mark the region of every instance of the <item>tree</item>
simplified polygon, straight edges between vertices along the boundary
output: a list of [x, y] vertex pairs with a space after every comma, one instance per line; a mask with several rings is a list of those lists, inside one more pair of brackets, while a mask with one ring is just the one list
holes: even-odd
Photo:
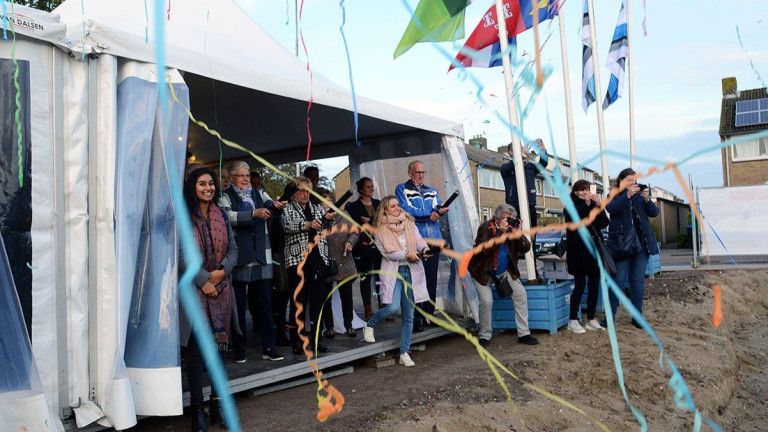
[[64, 0], [22, 0], [15, 3], [31, 7], [37, 9], [50, 12], [61, 4]]

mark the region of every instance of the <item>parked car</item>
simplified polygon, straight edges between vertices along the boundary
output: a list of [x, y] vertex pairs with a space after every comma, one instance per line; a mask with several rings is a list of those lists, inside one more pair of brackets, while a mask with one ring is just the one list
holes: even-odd
[[564, 230], [558, 230], [554, 231], [537, 232], [534, 248], [534, 253], [537, 255], [555, 254], [562, 255], [566, 248], [566, 244], [567, 232]]

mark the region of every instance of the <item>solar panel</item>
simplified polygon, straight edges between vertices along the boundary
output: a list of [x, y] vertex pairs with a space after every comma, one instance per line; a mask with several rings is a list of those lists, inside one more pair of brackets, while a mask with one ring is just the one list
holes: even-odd
[[735, 126], [739, 127], [742, 126], [746, 126], [758, 124], [760, 123], [760, 117], [758, 111], [736, 114]]
[[759, 124], [768, 124], [768, 98], [764, 98], [746, 101], [741, 101], [736, 103], [736, 111], [735, 126], [737, 127], [754, 125]]
[[750, 100], [748, 101], [737, 102], [736, 106], [736, 110], [737, 114], [749, 111], [759, 111], [759, 100]]

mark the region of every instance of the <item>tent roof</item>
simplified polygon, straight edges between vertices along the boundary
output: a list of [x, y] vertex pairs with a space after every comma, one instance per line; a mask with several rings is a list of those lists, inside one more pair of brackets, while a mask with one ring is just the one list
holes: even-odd
[[[307, 102], [310, 97], [310, 78], [305, 65], [269, 35], [232, 0], [186, 0], [174, 3], [165, 25], [167, 66], [181, 70], [190, 89], [190, 101], [193, 114], [226, 137], [276, 162], [305, 159], [307, 143]], [[146, 62], [155, 61], [152, 8], [155, 0], [148, 0], [149, 22], [142, 3], [127, 3], [123, 0], [82, 0], [67, 0], [54, 11], [68, 27], [68, 36], [74, 40], [73, 50], [82, 44], [84, 19], [89, 49], [98, 52]], [[313, 73], [311, 92], [313, 103], [310, 113], [313, 159], [348, 154], [355, 146], [352, 96], [349, 92], [317, 73]], [[433, 134], [464, 135], [460, 124], [407, 110], [358, 96], [359, 138], [362, 143], [398, 136]], [[195, 126], [190, 126], [190, 150], [203, 160], [219, 160], [219, 148], [217, 140]], [[240, 157], [240, 152], [224, 148], [224, 159]]]
[[5, 42], [12, 42], [12, 30], [15, 30], [17, 36], [21, 36], [46, 41], [56, 46], [65, 51], [69, 51], [66, 35], [66, 26], [60, 22], [58, 15], [5, 1], [4, 10], [7, 14], [9, 19], [7, 21], [0, 16], [0, 21], [6, 24], [0, 29], [0, 33], [4, 33], [2, 37]]

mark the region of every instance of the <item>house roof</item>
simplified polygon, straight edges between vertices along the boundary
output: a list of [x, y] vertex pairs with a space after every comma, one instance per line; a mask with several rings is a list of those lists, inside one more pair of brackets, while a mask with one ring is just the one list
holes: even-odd
[[490, 167], [498, 169], [505, 163], [508, 162], [507, 156], [501, 153], [477, 146], [469, 144], [465, 145], [467, 157], [470, 160], [486, 167]]
[[729, 97], [727, 96], [722, 99], [719, 135], [723, 138], [728, 136], [748, 133], [768, 129], [768, 124], [759, 124], [735, 127], [736, 103], [739, 102], [764, 98], [768, 98], [768, 93], [765, 88], [754, 89], [740, 91], [737, 97]]

